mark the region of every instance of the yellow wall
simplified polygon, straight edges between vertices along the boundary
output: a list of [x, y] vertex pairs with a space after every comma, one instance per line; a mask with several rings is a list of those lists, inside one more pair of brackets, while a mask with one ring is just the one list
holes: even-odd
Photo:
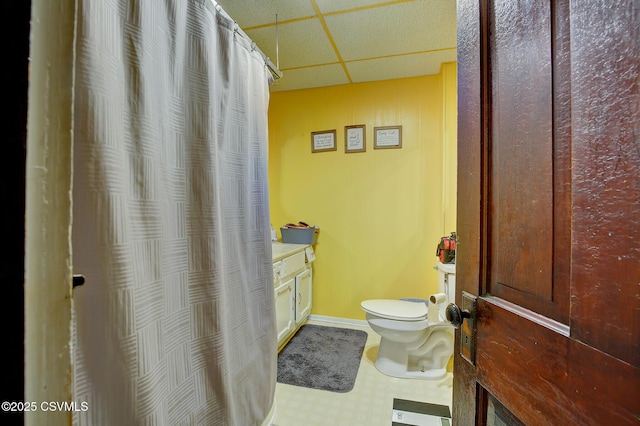
[[[303, 221], [320, 227], [313, 278], [313, 314], [353, 319], [365, 319], [359, 305], [362, 300], [376, 298], [426, 297], [437, 290], [437, 275], [434, 270], [436, 245], [442, 235], [448, 234], [455, 223], [455, 194], [443, 195], [443, 189], [449, 189], [450, 179], [442, 180], [445, 172], [455, 181], [455, 164], [449, 160], [455, 153], [455, 119], [450, 118], [452, 103], [455, 114], [455, 64], [444, 64], [440, 75], [272, 93], [269, 110], [269, 173], [271, 220], [280, 237], [279, 227], [285, 223]], [[373, 150], [373, 127], [402, 125], [402, 148]], [[344, 150], [344, 126], [366, 124], [366, 152], [346, 154]], [[311, 153], [311, 132], [335, 129], [337, 134], [337, 151]]]

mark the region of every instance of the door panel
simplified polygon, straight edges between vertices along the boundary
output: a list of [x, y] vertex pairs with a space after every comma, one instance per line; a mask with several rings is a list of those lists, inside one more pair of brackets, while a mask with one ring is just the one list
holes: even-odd
[[486, 296], [478, 300], [478, 312], [482, 312], [480, 321], [485, 325], [478, 327], [477, 344], [477, 380], [511, 411], [527, 424], [565, 424], [593, 425], [617, 424], [637, 424], [628, 408], [638, 406], [638, 391], [640, 384], [637, 369], [580, 342], [567, 338], [568, 328], [492, 296]]
[[530, 5], [508, 0], [495, 0], [495, 12], [488, 10], [489, 40], [489, 60], [491, 85], [489, 95], [491, 100], [490, 185], [490, 270], [492, 275], [489, 282], [491, 294], [499, 295], [505, 286], [516, 292], [524, 293], [524, 301], [531, 295], [547, 300], [552, 299], [551, 243], [553, 236], [553, 193], [552, 152], [553, 148], [552, 119], [552, 79], [549, 5], [541, 3]]
[[460, 333], [456, 333], [453, 416], [455, 425], [498, 424], [636, 424], [640, 418], [640, 214], [640, 91], [637, 84], [640, 65], [640, 13], [634, 0], [613, 2], [530, 0], [458, 0], [458, 145], [457, 304], [462, 306], [462, 291], [479, 296], [475, 310], [476, 354], [474, 365], [461, 357]]
[[[494, 0], [484, 10], [483, 18], [487, 29], [485, 45], [487, 84], [485, 96], [489, 104], [488, 163], [488, 217], [487, 278], [488, 292], [555, 319], [568, 323], [568, 282], [565, 275], [554, 281], [554, 258], [571, 254], [567, 247], [555, 251], [553, 243], [557, 238], [565, 241], [569, 228], [555, 225], [554, 203], [563, 201], [559, 189], [566, 186], [568, 176], [554, 176], [554, 164], [567, 157], [561, 155], [568, 142], [566, 133], [554, 133], [554, 114], [565, 116], [570, 104], [556, 102], [556, 94], [562, 96], [568, 83], [554, 78], [554, 73], [563, 71], [561, 59], [566, 53], [559, 42], [556, 50], [556, 28], [564, 29], [568, 14], [560, 2], [556, 7], [547, 2], [515, 2], [511, 0]], [[563, 209], [557, 219], [563, 221], [569, 210]]]
[[289, 333], [293, 331], [295, 327], [295, 297], [294, 295], [295, 279], [291, 278], [275, 289], [275, 300], [277, 341], [279, 345], [285, 340]]
[[312, 270], [310, 267], [306, 267], [306, 269], [295, 277], [295, 297], [296, 301], [295, 314], [295, 321], [296, 325], [306, 319], [310, 313], [312, 300], [311, 301], [312, 291]]

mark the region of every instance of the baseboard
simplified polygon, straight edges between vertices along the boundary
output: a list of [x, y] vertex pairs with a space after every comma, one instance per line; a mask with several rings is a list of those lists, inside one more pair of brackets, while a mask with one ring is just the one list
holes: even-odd
[[314, 314], [310, 314], [308, 319], [313, 321], [330, 323], [346, 325], [362, 327], [368, 327], [368, 322], [365, 320], [359, 320], [328, 316]]

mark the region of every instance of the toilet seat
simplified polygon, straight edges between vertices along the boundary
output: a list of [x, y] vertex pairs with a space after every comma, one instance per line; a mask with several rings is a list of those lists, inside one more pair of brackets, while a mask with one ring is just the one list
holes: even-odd
[[406, 321], [417, 321], [426, 319], [428, 311], [425, 303], [399, 300], [389, 299], [374, 299], [361, 302], [361, 307], [364, 311], [377, 316], [388, 319]]

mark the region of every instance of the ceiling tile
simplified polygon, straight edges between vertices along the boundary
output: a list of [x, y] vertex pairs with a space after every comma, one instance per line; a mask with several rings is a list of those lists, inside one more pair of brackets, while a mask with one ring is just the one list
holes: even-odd
[[275, 64], [279, 58], [279, 66], [281, 70], [292, 68], [323, 64], [336, 63], [338, 59], [328, 38], [318, 19], [313, 19], [293, 22], [278, 26], [277, 42], [278, 46], [278, 57], [276, 57], [276, 34], [275, 27], [268, 27], [251, 30], [247, 30], [246, 34], [253, 39], [263, 52]]
[[271, 87], [271, 92], [291, 90], [347, 84], [349, 82], [340, 64], [329, 65], [306, 68], [296, 69], [283, 72], [283, 77], [275, 82]]
[[456, 49], [452, 50], [398, 56], [352, 62], [346, 64], [349, 73], [354, 83], [384, 80], [398, 78], [414, 77], [439, 73], [441, 63], [446, 62], [456, 62]]
[[217, 2], [231, 18], [235, 20], [242, 29], [272, 23], [276, 21], [276, 13], [278, 22], [305, 17], [316, 16], [315, 12], [309, 0], [300, 1], [280, 0], [216, 0]]
[[319, 9], [323, 14], [328, 13], [344, 10], [366, 7], [387, 3], [389, 3], [389, 0], [343, 0], [339, 1], [331, 0], [316, 0]]
[[447, 0], [419, 1], [393, 4], [388, 6], [329, 16], [325, 18], [327, 25], [344, 60], [350, 60], [433, 50], [456, 47], [456, 5], [454, 1]]

